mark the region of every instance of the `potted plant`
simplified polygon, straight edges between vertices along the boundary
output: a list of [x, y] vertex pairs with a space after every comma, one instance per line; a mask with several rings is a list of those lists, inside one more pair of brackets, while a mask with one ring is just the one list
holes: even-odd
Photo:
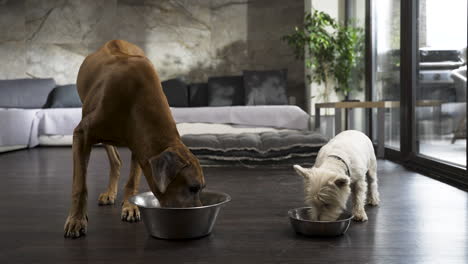
[[333, 70], [335, 81], [335, 91], [343, 96], [345, 101], [349, 101], [350, 92], [354, 90], [362, 90], [360, 83], [364, 76], [364, 64], [362, 59], [364, 56], [364, 38], [363, 29], [347, 25], [338, 25], [336, 30], [335, 41], [335, 58], [333, 66]]
[[296, 59], [304, 59], [306, 67], [311, 74], [307, 74], [307, 77], [309, 84], [313, 82], [320, 84], [324, 84], [325, 88], [323, 96], [325, 101], [328, 101], [329, 91], [328, 85], [333, 74], [333, 67], [335, 43], [334, 37], [332, 32], [336, 27], [336, 21], [329, 15], [323, 12], [316, 10], [314, 10], [313, 14], [307, 13], [305, 16], [303, 28], [296, 27], [294, 33], [282, 37], [282, 40], [286, 41], [293, 50]]
[[330, 85], [333, 80], [335, 83], [335, 91], [343, 96], [345, 100], [349, 100], [349, 95], [351, 91], [361, 89], [360, 85], [364, 72], [364, 67], [362, 59], [364, 54], [364, 38], [363, 29], [348, 25], [342, 25], [325, 12], [314, 10], [313, 13], [306, 13], [303, 28], [296, 27], [294, 33], [281, 37], [293, 49], [296, 59], [304, 59], [306, 67], [311, 73], [306, 75], [310, 85], [313, 82], [319, 84], [323, 83], [325, 88], [322, 96], [324, 101], [328, 101], [330, 93]]

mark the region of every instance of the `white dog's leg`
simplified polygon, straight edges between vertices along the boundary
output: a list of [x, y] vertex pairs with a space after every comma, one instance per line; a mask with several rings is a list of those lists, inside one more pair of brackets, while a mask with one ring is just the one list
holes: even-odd
[[377, 206], [380, 202], [378, 187], [377, 171], [376, 164], [373, 164], [369, 169], [368, 174], [367, 172], [368, 178], [368, 187], [369, 185], [368, 192], [367, 203], [373, 206]]
[[367, 188], [367, 184], [365, 180], [360, 180], [356, 182], [355, 183], [353, 187], [353, 196], [352, 194], [353, 200], [353, 209], [354, 220], [359, 221], [367, 221], [368, 219], [367, 215], [364, 208], [365, 204]]

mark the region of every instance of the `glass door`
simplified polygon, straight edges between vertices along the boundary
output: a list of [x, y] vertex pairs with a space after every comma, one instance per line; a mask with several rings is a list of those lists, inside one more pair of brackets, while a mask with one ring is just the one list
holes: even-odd
[[415, 132], [416, 148], [415, 152], [422, 157], [466, 168], [466, 59], [467, 33], [467, 0], [459, 0], [442, 1], [438, 0], [419, 0], [417, 31], [417, 39], [419, 52], [416, 62], [417, 76], [415, 96]]
[[[374, 143], [385, 141], [385, 158], [399, 162], [412, 169], [431, 177], [437, 178], [461, 188], [468, 188], [466, 135], [467, 91], [467, 0], [366, 0], [367, 47], [366, 76], [366, 98], [375, 101], [385, 101], [385, 109], [379, 113], [374, 108], [371, 117], [371, 133]], [[384, 130], [385, 140], [381, 137]]]
[[[372, 3], [372, 20], [373, 48], [372, 52], [374, 58], [372, 79], [372, 101], [384, 101], [399, 102], [400, 98], [400, 4], [400, 0], [374, 0]], [[393, 107], [384, 109], [384, 133], [385, 147], [400, 149], [400, 114], [399, 107]], [[380, 134], [379, 123], [378, 110], [373, 108], [372, 118], [373, 138], [376, 144]]]

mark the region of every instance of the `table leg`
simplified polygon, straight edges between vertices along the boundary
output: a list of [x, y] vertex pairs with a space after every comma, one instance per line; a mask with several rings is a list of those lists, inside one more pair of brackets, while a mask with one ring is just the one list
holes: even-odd
[[377, 144], [378, 142], [377, 151], [377, 157], [380, 158], [384, 158], [385, 148], [385, 108], [377, 108]]
[[344, 122], [342, 123], [343, 125], [343, 130], [348, 130], [348, 122], [349, 112], [348, 110], [350, 109], [346, 108], [342, 111], [344, 111]]
[[353, 125], [354, 119], [354, 109], [350, 108], [349, 110], [348, 108], [348, 113], [347, 113], [345, 121], [346, 123], [346, 128], [345, 128], [346, 130], [353, 129], [354, 129]]
[[335, 108], [335, 136], [341, 132], [342, 130], [342, 115], [343, 109], [341, 108]]
[[370, 108], [364, 108], [364, 117], [363, 121], [364, 127], [364, 131], [365, 131], [367, 135], [371, 135], [372, 132], [369, 125], [371, 121], [369, 118], [370, 116], [372, 119], [372, 115], [371, 117], [370, 112], [373, 110]]
[[441, 140], [442, 136], [442, 130], [441, 109], [441, 105], [439, 105], [434, 107], [434, 122], [433, 120], [434, 127], [435, 139], [440, 140]]
[[319, 107], [315, 107], [315, 122], [314, 122], [315, 124], [314, 125], [316, 130], [319, 130], [320, 128], [320, 109]]

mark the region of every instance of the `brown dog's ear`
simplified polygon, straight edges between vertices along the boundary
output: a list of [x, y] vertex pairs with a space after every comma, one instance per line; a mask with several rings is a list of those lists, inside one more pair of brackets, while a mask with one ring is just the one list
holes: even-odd
[[347, 185], [349, 185], [349, 179], [346, 177], [341, 177], [336, 179], [335, 179], [334, 183], [337, 187], [341, 188]]
[[184, 166], [181, 160], [177, 154], [169, 150], [164, 150], [160, 155], [150, 158], [149, 161], [152, 171], [152, 175], [160, 192], [163, 193], [165, 192], [168, 186], [175, 178], [177, 174]]

